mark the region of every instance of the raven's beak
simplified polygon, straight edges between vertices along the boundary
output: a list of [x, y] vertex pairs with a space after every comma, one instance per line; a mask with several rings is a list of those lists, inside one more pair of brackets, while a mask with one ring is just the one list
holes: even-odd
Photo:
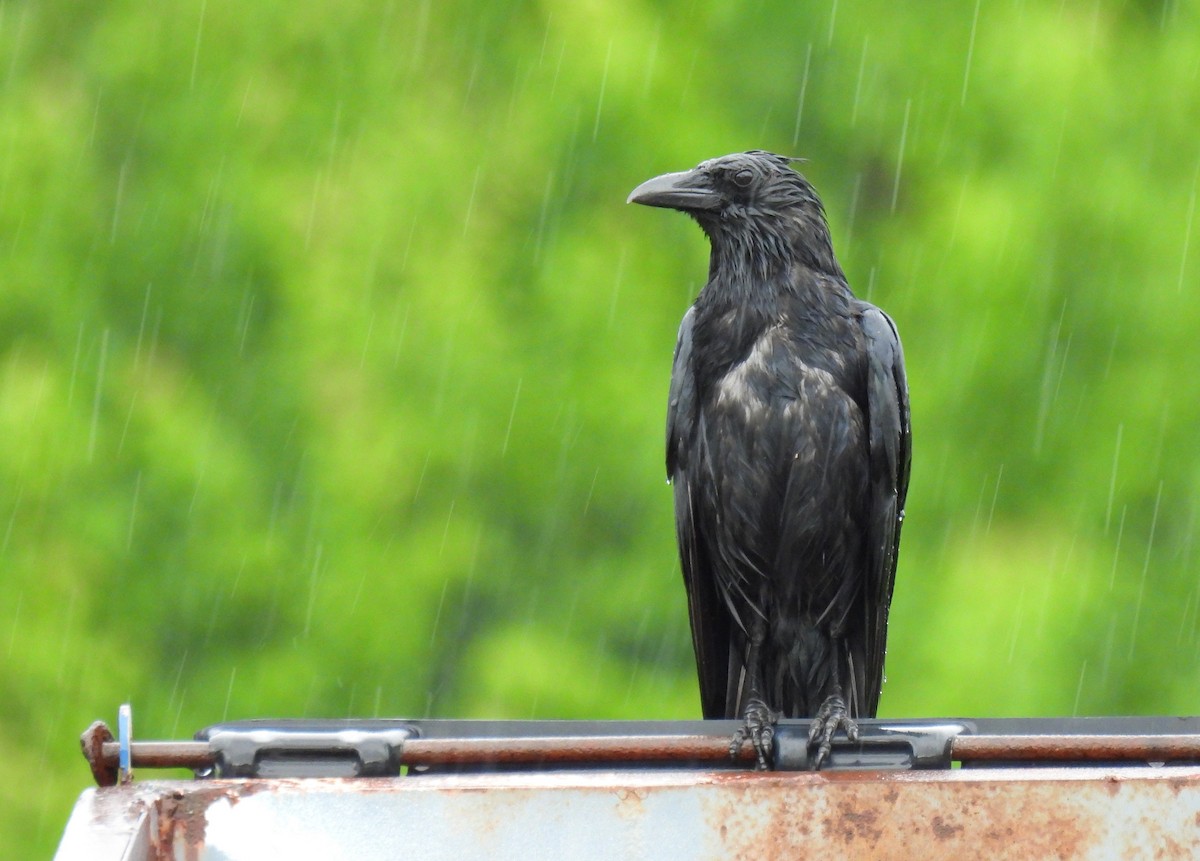
[[665, 174], [646, 181], [633, 190], [627, 199], [627, 203], [639, 203], [644, 205], [688, 211], [717, 209], [723, 204], [723, 197], [712, 187], [706, 174], [698, 169], [680, 172]]

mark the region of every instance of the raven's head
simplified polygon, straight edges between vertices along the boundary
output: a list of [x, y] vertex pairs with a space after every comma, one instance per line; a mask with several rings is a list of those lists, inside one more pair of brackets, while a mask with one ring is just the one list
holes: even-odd
[[734, 265], [750, 263], [759, 271], [794, 261], [840, 277], [842, 273], [834, 257], [823, 207], [814, 187], [790, 165], [795, 159], [757, 150], [706, 160], [692, 170], [662, 175], [646, 181], [633, 190], [626, 202], [680, 210], [692, 216], [702, 227], [713, 245], [714, 260]]

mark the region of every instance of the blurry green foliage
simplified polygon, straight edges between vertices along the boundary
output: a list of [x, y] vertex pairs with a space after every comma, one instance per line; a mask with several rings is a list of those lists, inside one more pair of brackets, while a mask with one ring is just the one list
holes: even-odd
[[665, 394], [677, 320], [705, 277], [705, 240], [684, 218], [622, 205], [640, 180], [734, 150], [761, 147], [808, 157], [852, 285], [894, 314], [905, 340], [912, 391], [916, 459], [892, 622], [885, 715], [1196, 712], [1199, 599], [1192, 552], [1200, 484], [1196, 195], [1200, 158], [1200, 23], [1193, 3], [1089, 0], [906, 4], [869, 0], [802, 2], [281, 3], [9, 0], [0, 4], [0, 728], [7, 742], [0, 829], [15, 858], [47, 855], [87, 774], [73, 737], [129, 699], [142, 737], [181, 736], [224, 717], [361, 715], [673, 718], [698, 712], [661, 450]]

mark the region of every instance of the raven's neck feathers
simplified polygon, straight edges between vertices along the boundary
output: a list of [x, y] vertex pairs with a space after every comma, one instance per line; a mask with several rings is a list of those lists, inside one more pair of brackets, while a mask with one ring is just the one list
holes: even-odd
[[813, 320], [829, 320], [847, 315], [852, 295], [834, 255], [824, 218], [803, 217], [808, 213], [792, 211], [759, 215], [751, 222], [704, 225], [712, 246], [709, 279], [695, 303], [693, 360], [701, 389], [744, 359], [760, 336], [770, 328], [785, 322], [792, 327], [811, 328]]
[[[809, 297], [795, 295], [806, 290], [819, 289], [831, 281], [845, 286], [845, 276], [835, 258], [827, 224], [819, 208], [811, 211], [806, 207], [776, 212], [748, 214], [701, 224], [711, 242], [709, 277], [705, 292], [713, 299], [721, 298], [720, 304], [742, 305], [752, 316], [774, 317], [782, 300], [789, 295], [802, 301]], [[798, 277], [804, 270], [826, 278]]]

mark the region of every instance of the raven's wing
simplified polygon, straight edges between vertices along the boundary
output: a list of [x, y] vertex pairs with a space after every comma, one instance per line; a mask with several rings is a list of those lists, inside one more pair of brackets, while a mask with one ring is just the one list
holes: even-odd
[[859, 302], [867, 353], [867, 415], [869, 432], [870, 480], [867, 532], [867, 569], [864, 583], [865, 629], [865, 679], [863, 716], [875, 716], [882, 686], [889, 606], [891, 602], [901, 528], [909, 478], [911, 455], [910, 411], [903, 353], [895, 324], [883, 311], [865, 302]]
[[692, 353], [692, 334], [695, 312], [693, 307], [688, 309], [680, 324], [675, 350], [668, 398], [666, 440], [666, 464], [668, 480], [675, 482], [681, 468], [688, 458], [685, 449], [696, 425], [697, 415], [696, 395], [694, 379], [689, 367]]
[[690, 367], [691, 362], [694, 309], [689, 309], [680, 325], [669, 392], [667, 416], [666, 463], [668, 477], [674, 487], [676, 530], [682, 570], [688, 598], [690, 624], [698, 672], [702, 711], [705, 718], [725, 718], [729, 668], [730, 634], [728, 613], [719, 596], [703, 528], [697, 526], [694, 499], [700, 456], [696, 431], [699, 415], [694, 377]]

